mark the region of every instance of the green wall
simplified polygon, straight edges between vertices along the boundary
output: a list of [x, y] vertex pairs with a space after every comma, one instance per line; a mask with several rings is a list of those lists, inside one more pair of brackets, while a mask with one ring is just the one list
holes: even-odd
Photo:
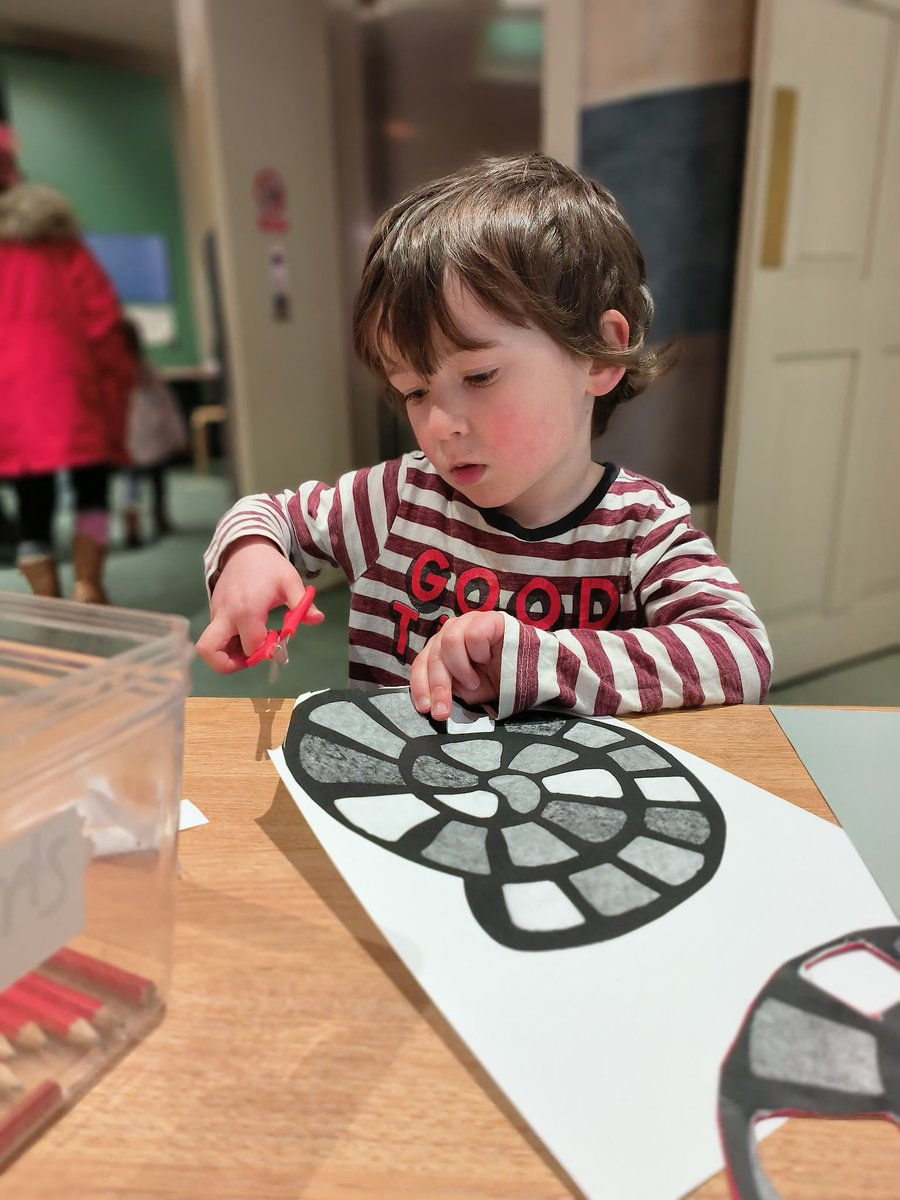
[[170, 100], [166, 81], [160, 77], [92, 64], [0, 50], [0, 78], [5, 84], [8, 113], [19, 144], [22, 168], [29, 179], [55, 186], [70, 198], [86, 233], [150, 233], [163, 235], [168, 243], [177, 323], [177, 341], [170, 346], [154, 348], [149, 355], [159, 365], [194, 364], [198, 358], [174, 150]]

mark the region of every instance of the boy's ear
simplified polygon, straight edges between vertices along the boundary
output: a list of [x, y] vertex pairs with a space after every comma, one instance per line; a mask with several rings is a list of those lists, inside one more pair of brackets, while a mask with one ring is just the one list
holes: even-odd
[[[623, 314], [616, 309], [605, 310], [601, 318], [600, 329], [602, 340], [612, 349], [627, 349], [629, 341], [629, 325]], [[608, 394], [620, 381], [625, 373], [625, 367], [611, 365], [595, 358], [590, 368], [591, 386], [597, 396]]]

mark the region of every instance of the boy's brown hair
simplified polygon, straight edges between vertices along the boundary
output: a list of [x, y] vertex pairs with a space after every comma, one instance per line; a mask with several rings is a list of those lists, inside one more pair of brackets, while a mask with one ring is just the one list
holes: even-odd
[[[386, 383], [394, 353], [426, 378], [436, 370], [442, 338], [458, 349], [479, 349], [451, 320], [444, 286], [448, 276], [456, 276], [487, 309], [512, 325], [536, 327], [572, 353], [626, 368], [623, 378], [610, 393], [595, 399], [592, 435], [602, 434], [614, 409], [670, 368], [676, 356], [673, 344], [655, 350], [644, 345], [653, 313], [642, 252], [610, 192], [546, 155], [534, 154], [487, 159], [414, 190], [382, 216], [372, 236], [353, 313], [354, 348], [361, 359]], [[609, 347], [600, 336], [601, 317], [610, 308], [625, 316], [630, 332], [627, 349]], [[401, 397], [388, 385], [388, 397], [397, 402]]]

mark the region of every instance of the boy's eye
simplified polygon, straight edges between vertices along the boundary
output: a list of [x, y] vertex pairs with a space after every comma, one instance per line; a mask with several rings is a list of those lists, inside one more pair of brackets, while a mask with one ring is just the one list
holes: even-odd
[[407, 404], [418, 404], [424, 399], [427, 393], [425, 389], [416, 389], [408, 393], [405, 393], [403, 398]]
[[491, 369], [491, 370], [465, 376], [466, 383], [475, 387], [483, 387], [488, 385], [495, 379], [498, 374], [498, 369]]

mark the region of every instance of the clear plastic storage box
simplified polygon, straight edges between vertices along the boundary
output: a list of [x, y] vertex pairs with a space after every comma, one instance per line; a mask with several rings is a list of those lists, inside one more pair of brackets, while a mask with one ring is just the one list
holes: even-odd
[[190, 653], [186, 619], [0, 592], [0, 1167], [63, 1108], [69, 1107], [109, 1065], [159, 1020], [164, 1010], [170, 970], [173, 927], [176, 840], [181, 784], [185, 701]]

